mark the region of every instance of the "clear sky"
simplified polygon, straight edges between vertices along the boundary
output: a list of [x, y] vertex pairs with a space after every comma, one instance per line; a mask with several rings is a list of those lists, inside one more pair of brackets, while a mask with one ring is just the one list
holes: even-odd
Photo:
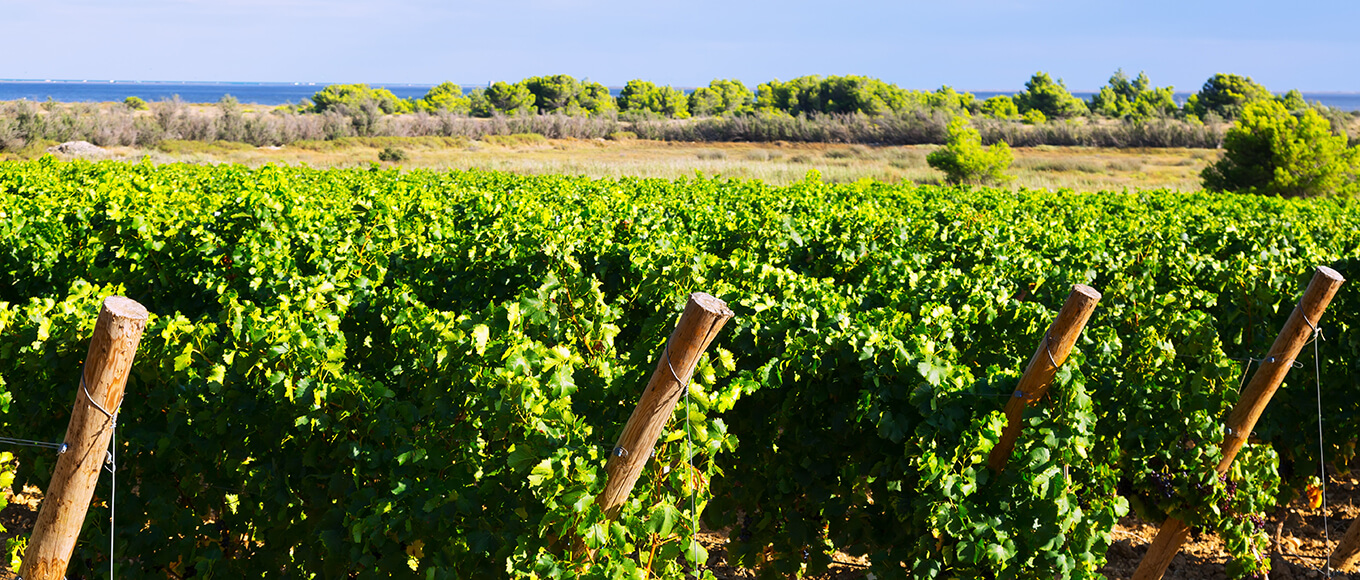
[[677, 86], [700, 86], [715, 78], [738, 78], [750, 85], [809, 74], [857, 74], [878, 77], [907, 88], [930, 89], [946, 84], [965, 90], [1018, 90], [1034, 71], [1046, 70], [1075, 90], [1097, 90], [1116, 68], [1147, 72], [1153, 84], [1192, 92], [1217, 71], [1248, 75], [1273, 90], [1360, 91], [1360, 2], [1221, 0], [945, 0], [941, 1], [545, 0], [442, 2], [423, 0], [0, 0], [0, 79], [62, 79], [412, 83], [513, 81], [535, 75], [565, 73], [618, 87], [634, 77]]

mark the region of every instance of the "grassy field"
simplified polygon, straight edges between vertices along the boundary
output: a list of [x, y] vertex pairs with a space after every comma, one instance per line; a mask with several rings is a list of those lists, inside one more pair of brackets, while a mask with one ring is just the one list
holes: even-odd
[[[687, 143], [638, 140], [550, 140], [538, 135], [491, 136], [479, 141], [442, 137], [380, 137], [301, 142], [281, 147], [260, 147], [228, 142], [166, 141], [154, 148], [115, 147], [91, 156], [130, 161], [147, 158], [154, 163], [236, 163], [254, 167], [270, 163], [318, 167], [393, 166], [440, 169], [482, 168], [527, 174], [566, 174], [606, 177], [632, 176], [670, 178], [696, 174], [763, 180], [773, 184], [785, 184], [803, 178], [809, 170], [816, 169], [830, 182], [850, 182], [866, 178], [886, 182], [937, 183], [943, 174], [928, 167], [925, 157], [938, 146], [876, 146], [792, 143]], [[1195, 149], [1120, 149], [1042, 146], [1031, 148], [1015, 148], [1010, 187], [1043, 188], [1088, 191], [1146, 188], [1198, 189], [1200, 169], [1217, 158], [1219, 151]], [[399, 162], [379, 162], [379, 153], [389, 147], [402, 150], [406, 158]], [[35, 144], [9, 158], [41, 156], [52, 143]]]

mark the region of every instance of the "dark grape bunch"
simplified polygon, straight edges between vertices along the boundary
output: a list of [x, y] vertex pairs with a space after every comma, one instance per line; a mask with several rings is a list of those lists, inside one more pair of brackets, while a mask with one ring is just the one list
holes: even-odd
[[1265, 529], [1265, 519], [1258, 514], [1252, 514], [1248, 516], [1249, 521], [1254, 525], [1257, 532], [1263, 532]]
[[1176, 495], [1175, 484], [1175, 475], [1158, 471], [1153, 471], [1147, 476], [1163, 499], [1170, 499]]

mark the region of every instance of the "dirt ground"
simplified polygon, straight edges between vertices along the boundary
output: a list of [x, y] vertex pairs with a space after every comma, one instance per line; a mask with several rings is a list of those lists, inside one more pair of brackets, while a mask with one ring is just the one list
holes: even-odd
[[[1273, 535], [1278, 528], [1277, 551], [1269, 578], [1273, 580], [1299, 580], [1328, 577], [1323, 569], [1326, 559], [1353, 520], [1360, 516], [1360, 478], [1353, 472], [1345, 477], [1334, 477], [1327, 491], [1327, 526], [1331, 544], [1324, 542], [1322, 509], [1309, 510], [1304, 499], [1293, 501], [1283, 513], [1283, 527], [1277, 514], [1267, 520], [1267, 531]], [[1107, 554], [1107, 563], [1100, 571], [1111, 580], [1130, 580], [1160, 527], [1131, 515], [1121, 520], [1112, 533], [1113, 542]], [[1225, 566], [1227, 555], [1220, 540], [1215, 535], [1193, 533], [1167, 570], [1163, 580], [1226, 580]], [[720, 580], [756, 578], [753, 572], [729, 567], [725, 560], [726, 533], [706, 532], [700, 536], [710, 554], [709, 566]], [[844, 580], [866, 578], [867, 561], [840, 554], [833, 559], [844, 564], [834, 565], [828, 573], [814, 578], [818, 580]], [[1360, 571], [1348, 573], [1331, 571], [1332, 580], [1360, 580]]]
[[[1331, 549], [1324, 541], [1322, 509], [1309, 510], [1303, 498], [1292, 503], [1284, 513], [1284, 526], [1276, 516], [1268, 519], [1267, 528], [1272, 534], [1279, 530], [1277, 552], [1270, 578], [1274, 580], [1300, 580], [1327, 577], [1322, 568]], [[1118, 524], [1113, 533], [1113, 543], [1107, 554], [1108, 561], [1102, 572], [1110, 580], [1125, 580], [1131, 578], [1159, 527], [1129, 515]], [[1220, 541], [1212, 534], [1193, 534], [1168, 569], [1163, 580], [1218, 580], [1227, 578], [1224, 567], [1227, 558]], [[1333, 547], [1354, 519], [1360, 516], [1360, 478], [1354, 473], [1333, 480], [1327, 491], [1327, 526]], [[41, 495], [35, 487], [18, 494], [10, 493], [10, 504], [0, 514], [0, 524], [7, 530], [0, 534], [0, 546], [11, 537], [28, 534], [36, 517]], [[699, 536], [710, 554], [709, 567], [720, 580], [755, 579], [753, 572], [729, 566], [726, 560], [726, 531], [703, 531]], [[813, 578], [817, 580], [845, 580], [865, 578], [868, 560], [838, 553], [830, 572]], [[1333, 580], [1360, 580], [1360, 571], [1350, 574], [1332, 571]], [[11, 580], [18, 577], [5, 567], [0, 567], [0, 580]]]

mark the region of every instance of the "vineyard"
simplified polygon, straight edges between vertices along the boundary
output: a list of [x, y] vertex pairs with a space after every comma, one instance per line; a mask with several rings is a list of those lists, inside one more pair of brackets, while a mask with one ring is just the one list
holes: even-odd
[[[609, 180], [497, 173], [60, 162], [49, 158], [0, 165], [0, 435], [60, 441], [100, 303], [107, 295], [127, 295], [152, 311], [119, 414], [116, 528], [98, 506], [88, 515], [69, 575], [88, 577], [114, 565], [120, 577], [686, 577], [707, 557], [694, 535], [695, 506], [709, 528], [730, 530], [729, 562], [773, 576], [820, 574], [837, 552], [867, 557], [876, 578], [1099, 578], [1115, 521], [1131, 511], [1152, 522], [1172, 517], [1225, 540], [1231, 577], [1252, 577], [1269, 567], [1265, 518], [1319, 477], [1318, 392], [1326, 463], [1342, 469], [1354, 455], [1360, 424], [1360, 297], [1344, 284], [1319, 322], [1325, 338], [1304, 350], [1227, 474], [1216, 475], [1227, 414], [1320, 264], [1352, 280], [1360, 274], [1360, 208], [1347, 199], [1307, 200], [1153, 191], [1093, 194], [823, 182], [815, 171], [788, 187], [721, 179]], [[615, 443], [692, 292], [710, 292], [736, 312], [705, 353], [651, 460], [615, 518], [596, 505]], [[1046, 396], [1032, 403], [1004, 472], [987, 468], [1006, 423], [1003, 409], [1059, 308], [1077, 283], [1103, 295]], [[46, 486], [55, 460], [50, 450], [16, 449], [15, 485]]]

